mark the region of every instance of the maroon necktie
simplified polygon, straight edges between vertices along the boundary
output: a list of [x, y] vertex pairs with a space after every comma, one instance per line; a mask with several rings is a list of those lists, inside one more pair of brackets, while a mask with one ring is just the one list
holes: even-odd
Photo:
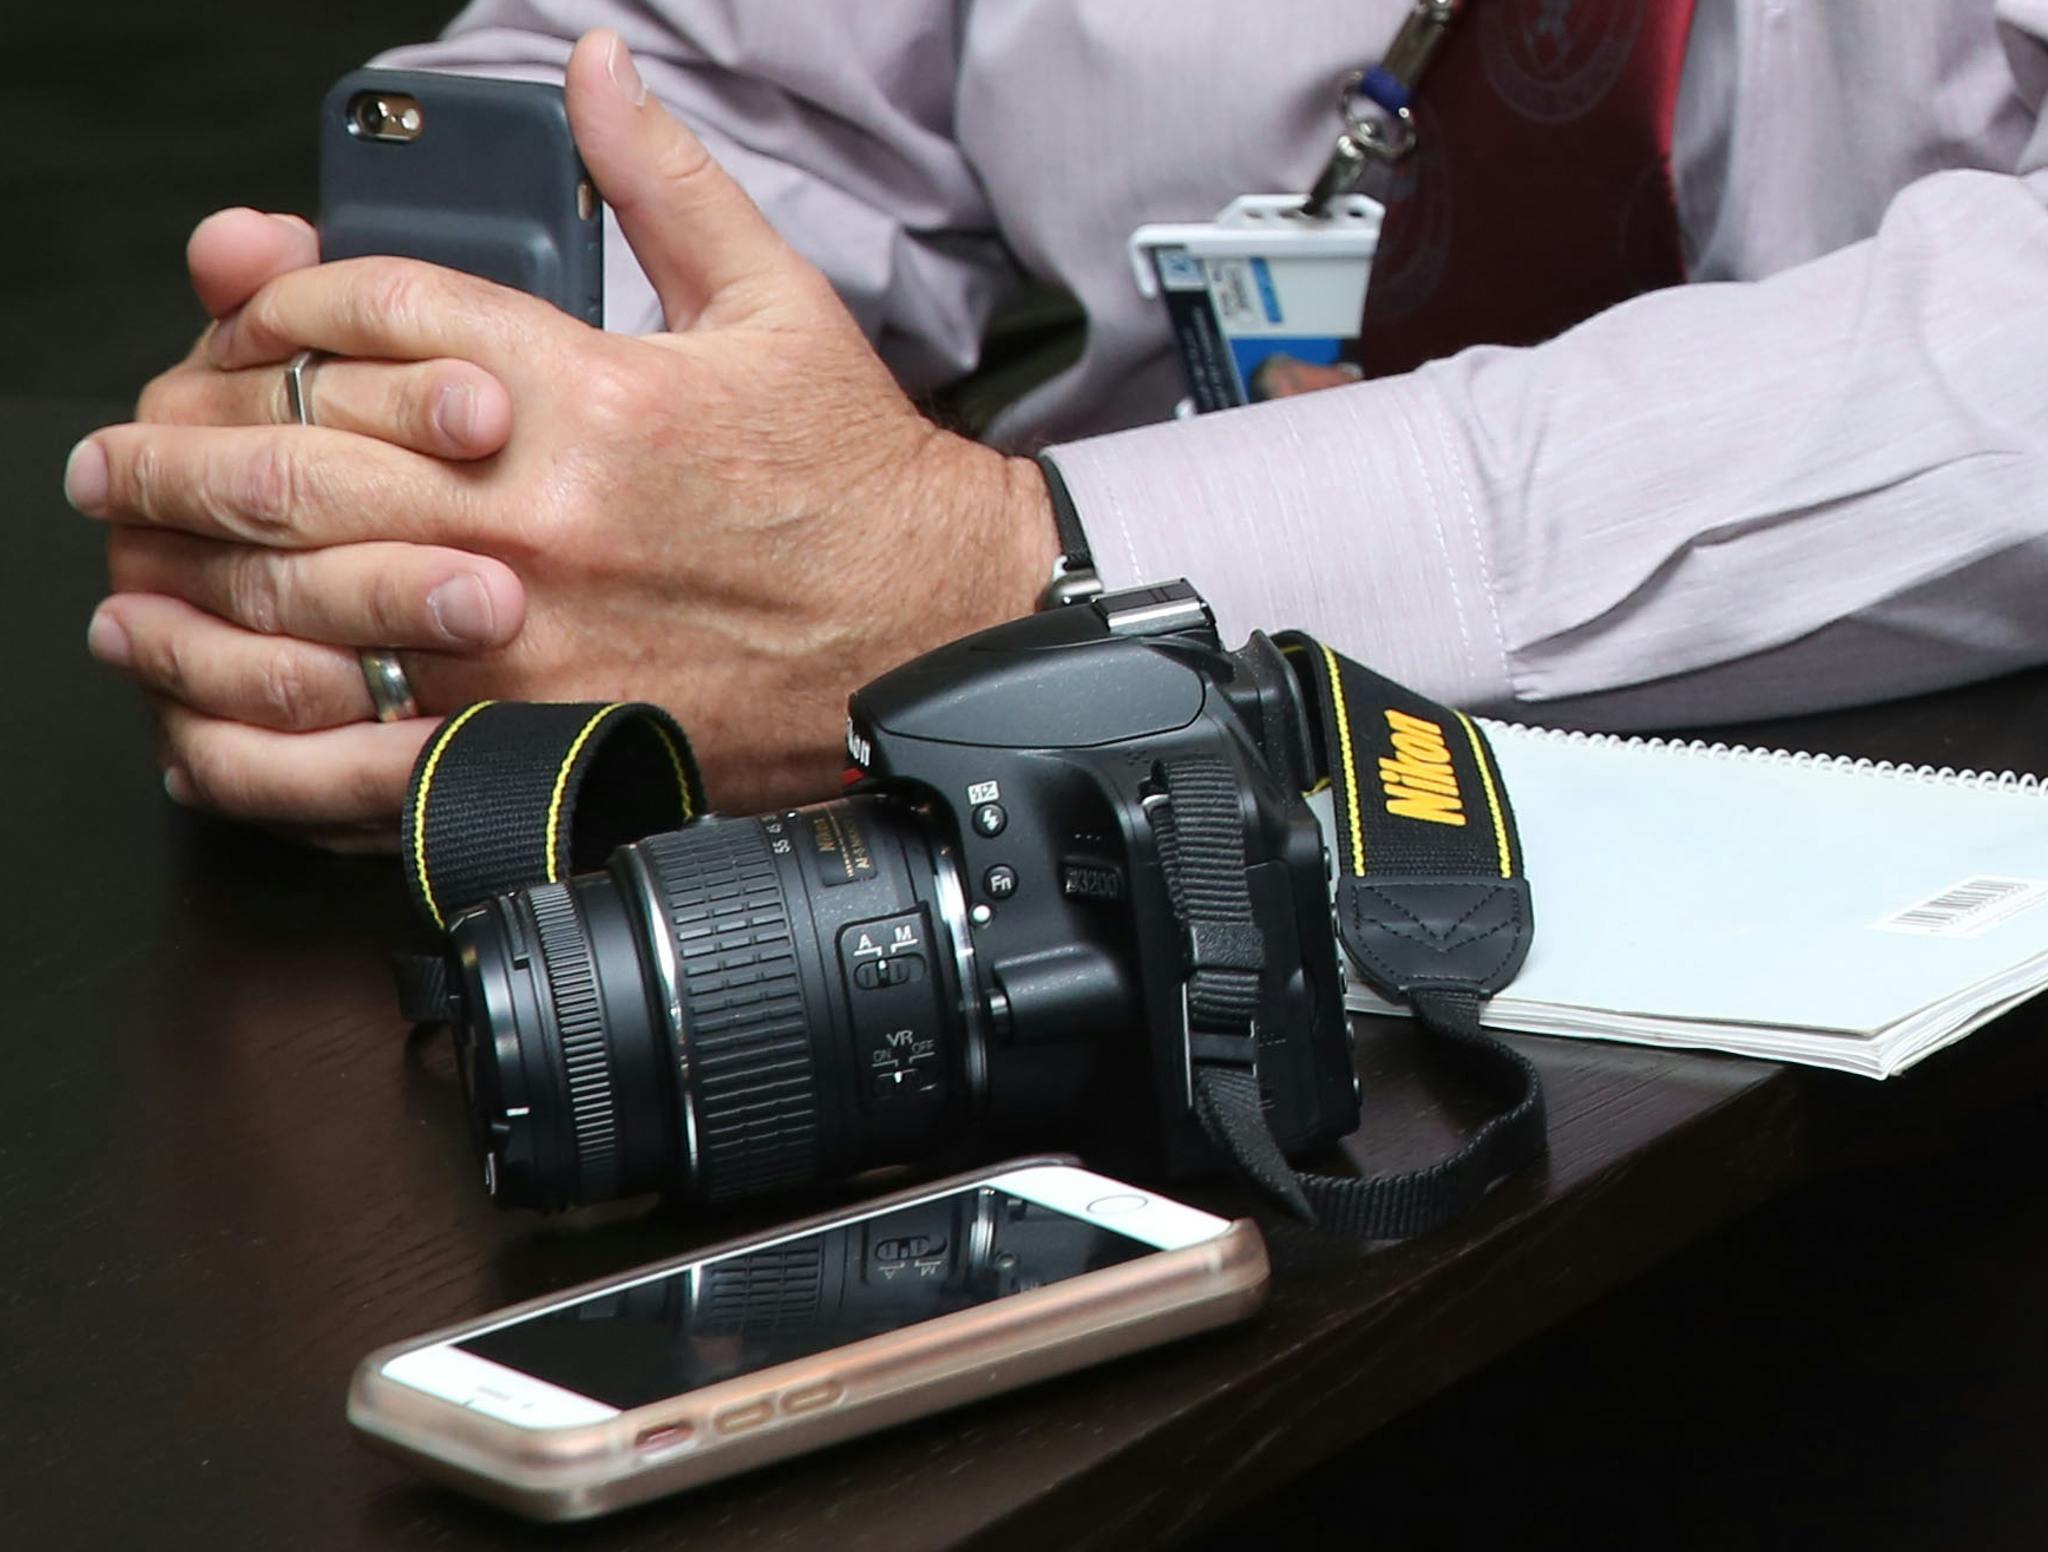
[[1369, 376], [1392, 374], [1479, 343], [1526, 344], [1542, 341], [1631, 296], [1685, 279], [1670, 165], [1672, 126], [1694, 0], [1468, 0], [1416, 92], [1417, 147], [1394, 171], [1380, 250], [1368, 291], [1359, 357]]

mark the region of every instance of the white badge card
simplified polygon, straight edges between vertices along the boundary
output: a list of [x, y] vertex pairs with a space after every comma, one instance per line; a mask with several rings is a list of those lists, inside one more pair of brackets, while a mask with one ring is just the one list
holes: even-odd
[[1363, 194], [1336, 199], [1321, 218], [1304, 217], [1298, 194], [1239, 197], [1211, 222], [1148, 224], [1131, 235], [1129, 251], [1139, 291], [1164, 302], [1182, 359], [1191, 398], [1183, 411], [1206, 412], [1288, 395], [1356, 378], [1349, 348], [1359, 335], [1371, 265], [1377, 246], [1384, 207]]

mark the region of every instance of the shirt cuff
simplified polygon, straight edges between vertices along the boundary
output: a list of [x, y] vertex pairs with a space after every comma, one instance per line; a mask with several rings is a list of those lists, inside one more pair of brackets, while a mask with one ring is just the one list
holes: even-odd
[[1334, 389], [1063, 444], [1043, 454], [1064, 480], [1106, 586], [1118, 588], [1185, 575], [1211, 604], [1226, 642], [1236, 643], [1254, 629], [1302, 628], [1384, 675], [1448, 704], [1495, 711], [1515, 699], [1486, 543], [1487, 519], [1440, 397], [1424, 374]]

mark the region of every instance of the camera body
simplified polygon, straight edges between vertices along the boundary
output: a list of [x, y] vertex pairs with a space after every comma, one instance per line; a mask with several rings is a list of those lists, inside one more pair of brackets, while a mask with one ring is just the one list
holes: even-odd
[[1076, 1148], [1104, 1167], [1155, 1178], [1217, 1172], [1226, 1165], [1195, 1116], [1187, 985], [1201, 948], [1174, 895], [1199, 888], [1162, 861], [1162, 831], [1192, 835], [1195, 798], [1172, 773], [1202, 772], [1202, 836], [1226, 838], [1236, 915], [1217, 942], [1257, 945], [1235, 983], [1248, 1002], [1264, 1120], [1283, 1151], [1304, 1152], [1355, 1130], [1360, 1107], [1342, 998], [1324, 836], [1302, 793], [1319, 765], [1295, 670], [1265, 636], [1225, 652], [1203, 600], [1184, 582], [1100, 597], [982, 631], [885, 674], [850, 699], [848, 795], [779, 814], [708, 818], [617, 848], [604, 870], [494, 896], [451, 923], [449, 969], [458, 1051], [490, 1188], [503, 1205], [561, 1207], [654, 1189], [701, 1202], [728, 1201], [958, 1149]]
[[[1259, 1080], [1273, 1136], [1289, 1152], [1325, 1145], [1357, 1127], [1359, 1101], [1332, 928], [1327, 856], [1319, 824], [1303, 796], [1314, 767], [1299, 687], [1281, 653], [1263, 634], [1226, 653], [1207, 606], [1185, 582], [1117, 593], [1011, 622], [933, 651], [856, 692], [849, 705], [848, 754], [865, 784], [906, 797], [956, 841], [969, 908], [972, 960], [987, 1010], [986, 1105], [996, 1130], [1084, 1148], [1109, 1166], [1179, 1175], [1216, 1171], [1220, 1160], [1193, 1116], [1185, 999], [1188, 950], [1159, 854], [1155, 807], [1168, 800], [1161, 769], [1188, 754], [1221, 758], [1236, 779], [1253, 916], [1266, 945], [1255, 1020]], [[1063, 1114], [1076, 1122], [1051, 1139], [1044, 1119]]]

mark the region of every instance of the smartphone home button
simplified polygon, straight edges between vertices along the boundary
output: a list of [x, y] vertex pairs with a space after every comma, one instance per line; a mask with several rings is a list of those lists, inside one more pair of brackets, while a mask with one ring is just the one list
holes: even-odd
[[1087, 1204], [1087, 1212], [1097, 1216], [1124, 1216], [1141, 1210], [1149, 1205], [1149, 1198], [1132, 1192], [1102, 1196]]

